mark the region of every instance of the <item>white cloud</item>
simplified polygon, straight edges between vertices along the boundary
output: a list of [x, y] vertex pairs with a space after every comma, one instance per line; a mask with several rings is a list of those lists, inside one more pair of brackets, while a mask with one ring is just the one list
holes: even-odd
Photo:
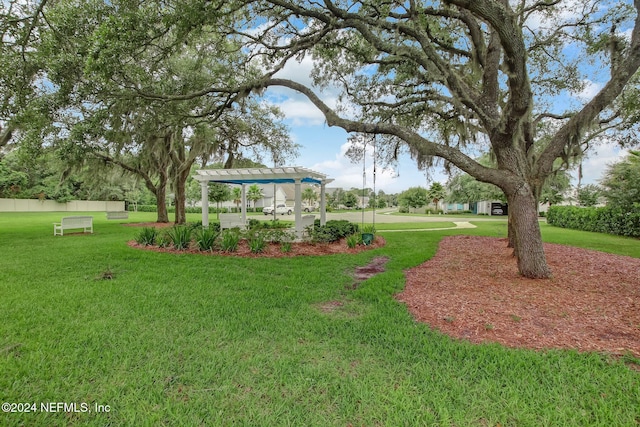
[[[310, 169], [323, 173], [334, 180], [328, 187], [338, 187], [347, 190], [353, 188], [360, 188], [365, 187], [373, 189], [377, 192], [381, 190], [388, 194], [400, 193], [409, 188], [419, 186], [426, 188], [428, 184], [424, 172], [418, 170], [414, 161], [408, 158], [402, 158], [397, 169], [386, 169], [376, 164], [375, 179], [374, 183], [374, 172], [372, 150], [368, 148], [366, 158], [365, 171], [366, 181], [363, 181], [363, 162], [354, 163], [345, 155], [351, 143], [345, 141], [333, 158], [313, 164]], [[435, 171], [432, 175], [434, 181], [446, 183], [446, 176], [440, 171]]]
[[583, 80], [583, 87], [581, 91], [577, 93], [573, 93], [572, 96], [580, 100], [580, 101], [587, 102], [591, 100], [602, 88], [602, 84], [598, 83], [588, 80]]
[[[324, 115], [319, 111], [317, 107], [310, 102], [306, 96], [287, 88], [271, 86], [268, 90], [265, 96], [268, 101], [280, 107], [287, 119], [291, 120], [294, 126], [309, 126], [322, 125], [325, 121]], [[291, 60], [273, 77], [278, 78], [291, 80], [313, 89], [313, 81], [311, 75], [314, 64], [313, 59], [308, 55], [300, 61]], [[338, 96], [341, 89], [330, 86], [321, 90], [315, 89], [317, 95], [331, 108], [335, 108], [337, 104]]]
[[[628, 151], [620, 148], [617, 144], [612, 143], [606, 145], [600, 146], [593, 150], [582, 163], [582, 169], [583, 173], [582, 184], [598, 184], [598, 181], [603, 178], [604, 173], [609, 165], [619, 161], [628, 154]], [[577, 170], [572, 173], [575, 182], [577, 185]]]

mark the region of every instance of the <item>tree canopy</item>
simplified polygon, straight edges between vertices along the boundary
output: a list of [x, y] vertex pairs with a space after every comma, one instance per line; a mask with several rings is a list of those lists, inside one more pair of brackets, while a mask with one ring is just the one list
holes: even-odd
[[607, 204], [611, 206], [618, 207], [628, 211], [634, 209], [640, 208], [640, 152], [635, 151], [631, 151], [624, 159], [609, 166], [601, 183], [603, 190], [602, 192], [607, 199]]

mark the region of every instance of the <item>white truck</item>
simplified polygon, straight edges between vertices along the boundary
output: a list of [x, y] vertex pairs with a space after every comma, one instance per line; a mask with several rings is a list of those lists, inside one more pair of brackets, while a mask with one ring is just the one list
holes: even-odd
[[[284, 204], [280, 203], [282, 204], [277, 204], [275, 208], [275, 213], [281, 215], [288, 214], [286, 215], [291, 215], [293, 211], [293, 208], [289, 207]], [[272, 206], [267, 206], [263, 208], [262, 212], [266, 215], [272, 215], [274, 212], [274, 207]]]

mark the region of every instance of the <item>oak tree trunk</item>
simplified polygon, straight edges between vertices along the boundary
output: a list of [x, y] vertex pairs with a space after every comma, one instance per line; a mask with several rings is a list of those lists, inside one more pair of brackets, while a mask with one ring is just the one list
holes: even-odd
[[166, 186], [162, 185], [159, 185], [155, 193], [156, 197], [157, 211], [157, 218], [156, 222], [161, 223], [168, 223], [169, 221], [167, 209], [166, 204]]
[[186, 218], [185, 207], [186, 203], [185, 188], [184, 184], [180, 178], [176, 177], [174, 181], [174, 190], [175, 198], [174, 196], [175, 208], [175, 216], [174, 220], [175, 224], [186, 224]]
[[528, 278], [548, 278], [552, 276], [546, 260], [538, 219], [538, 208], [535, 196], [528, 185], [524, 185], [514, 194], [509, 196], [509, 215], [513, 232], [514, 253], [517, 258], [518, 268], [521, 275]]

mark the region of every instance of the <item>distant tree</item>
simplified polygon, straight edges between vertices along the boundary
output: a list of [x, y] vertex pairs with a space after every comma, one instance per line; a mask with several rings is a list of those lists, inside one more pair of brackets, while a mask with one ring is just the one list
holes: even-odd
[[492, 200], [499, 200], [506, 201], [503, 192], [495, 185], [478, 181], [470, 175], [463, 173], [459, 173], [450, 178], [446, 185], [448, 192], [447, 200], [451, 202], [459, 202], [468, 203]]
[[446, 191], [444, 187], [438, 182], [433, 182], [427, 192], [429, 200], [435, 204], [436, 209], [440, 208], [438, 203], [446, 197]]
[[547, 203], [550, 205], [558, 204], [564, 200], [564, 195], [571, 185], [570, 182], [570, 176], [566, 171], [560, 170], [555, 174], [548, 177], [544, 185], [539, 199], [540, 203]]
[[235, 205], [236, 205], [236, 209], [239, 210], [240, 205], [242, 201], [242, 192], [241, 188], [235, 186], [232, 190], [232, 199]]
[[224, 201], [230, 200], [231, 196], [231, 192], [229, 187], [227, 184], [219, 183], [210, 183], [208, 189], [208, 196], [210, 201], [216, 202], [217, 212], [217, 216], [219, 219], [220, 203]]
[[349, 208], [353, 208], [357, 206], [358, 202], [358, 196], [352, 192], [345, 192], [343, 196], [342, 203], [345, 207]]
[[601, 193], [601, 188], [594, 184], [589, 184], [579, 188], [577, 192], [577, 196], [578, 202], [581, 206], [590, 207], [594, 206], [598, 203], [598, 199]]
[[398, 198], [400, 205], [402, 206], [414, 208], [420, 208], [424, 206], [428, 203], [429, 198], [427, 190], [421, 187], [412, 187], [400, 194]]
[[336, 190], [329, 194], [328, 199], [328, 204], [334, 208], [338, 208], [342, 202], [343, 197], [345, 192], [341, 188], [337, 188]]
[[313, 188], [306, 188], [302, 193], [302, 199], [308, 203], [306, 204], [313, 205], [317, 199], [317, 195]]
[[640, 152], [635, 151], [631, 151], [629, 155], [623, 160], [609, 166], [601, 182], [603, 195], [607, 198], [607, 204], [610, 206], [619, 207], [626, 210], [640, 207]]
[[261, 200], [264, 196], [261, 189], [260, 188], [257, 184], [252, 184], [248, 189], [246, 196], [249, 201], [253, 202], [254, 212], [256, 211], [256, 204], [258, 200]]

